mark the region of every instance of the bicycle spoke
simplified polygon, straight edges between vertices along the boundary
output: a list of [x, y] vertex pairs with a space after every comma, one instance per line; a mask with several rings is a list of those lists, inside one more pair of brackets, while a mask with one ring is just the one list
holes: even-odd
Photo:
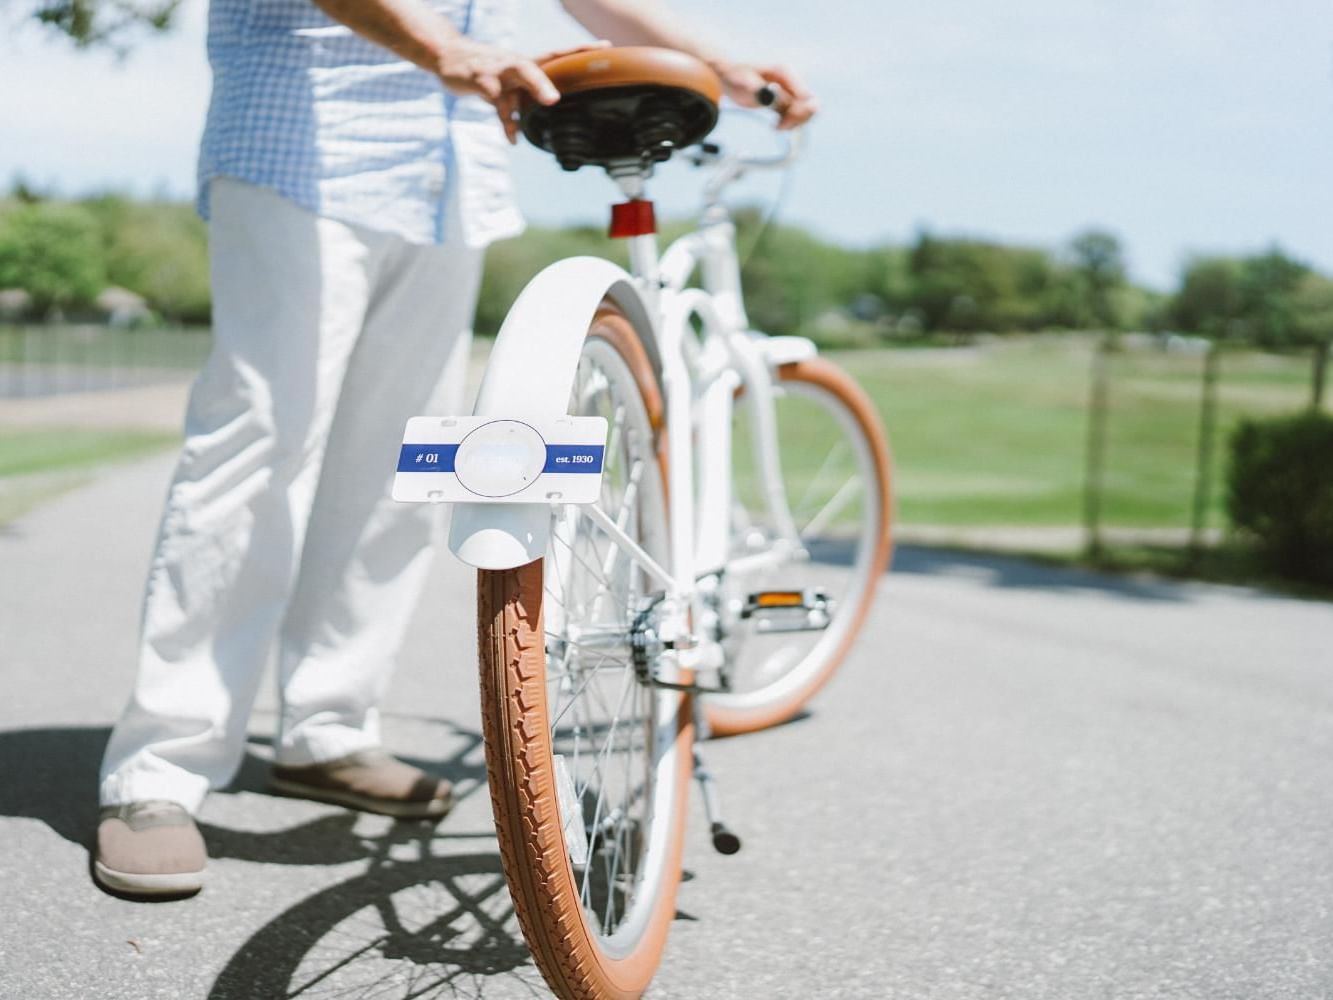
[[853, 476], [848, 478], [823, 507], [800, 530], [800, 536], [803, 540], [818, 533], [831, 522], [842, 510], [862, 489], [863, 485], [858, 477]]
[[[565, 836], [587, 838], [585, 861], [575, 864], [575, 892], [587, 914], [588, 926], [602, 935], [614, 935], [623, 921], [635, 919], [637, 890], [645, 875], [639, 862], [652, 815], [653, 775], [667, 756], [657, 748], [654, 709], [663, 695], [641, 683], [630, 653], [634, 622], [644, 605], [653, 573], [642, 566], [663, 558], [666, 540], [663, 497], [651, 427], [623, 375], [607, 378], [591, 355], [584, 354], [571, 401], [570, 413], [604, 416], [608, 422], [600, 498], [595, 507], [563, 507], [555, 516], [544, 564], [543, 595], [548, 611], [543, 639], [546, 647], [547, 721], [552, 752], [562, 757], [561, 769], [571, 787], [563, 795], [581, 815], [565, 818]], [[571, 859], [584, 855], [571, 843]]]
[[836, 459], [846, 452], [846, 447], [842, 442], [838, 442], [825, 456], [819, 468], [809, 481], [800, 499], [794, 504], [790, 505], [793, 510], [804, 508], [811, 495], [820, 483], [824, 475]]

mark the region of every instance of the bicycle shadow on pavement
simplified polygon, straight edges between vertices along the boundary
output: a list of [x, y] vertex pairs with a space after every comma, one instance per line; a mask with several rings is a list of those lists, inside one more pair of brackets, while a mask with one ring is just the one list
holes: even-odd
[[428, 831], [420, 842], [422, 857], [402, 862], [389, 857], [390, 847], [399, 853], [415, 834], [399, 824], [380, 843], [368, 871], [302, 899], [256, 931], [228, 961], [208, 992], [208, 1000], [250, 1000], [257, 997], [482, 997], [502, 979], [505, 995], [548, 995], [519, 932], [498, 854], [491, 852], [433, 855]]
[[[354, 860], [369, 861], [364, 871], [304, 898], [256, 930], [233, 955], [214, 982], [207, 1000], [251, 1000], [256, 997], [485, 997], [489, 986], [503, 979], [506, 995], [548, 995], [521, 935], [491, 833], [441, 833], [430, 823], [394, 822], [378, 837], [355, 834], [356, 814], [340, 813], [284, 830], [256, 835], [206, 828], [211, 852], [217, 846], [233, 857], [253, 857], [268, 862], [336, 864]], [[459, 854], [459, 844], [467, 840], [486, 849]], [[271, 852], [282, 841], [278, 857]]]
[[[428, 821], [400, 821], [329, 807], [336, 810], [282, 829], [242, 830], [200, 821], [210, 856], [266, 864], [321, 866], [360, 863], [353, 876], [304, 897], [254, 931], [227, 962], [208, 994], [209, 1000], [251, 1000], [258, 997], [484, 997], [503, 981], [505, 996], [548, 995], [519, 931], [491, 828], [463, 833]], [[400, 759], [448, 778], [454, 785], [456, 806], [487, 788], [480, 733], [446, 722], [449, 732], [440, 739], [451, 748], [446, 759], [423, 760], [400, 754]], [[228, 791], [264, 792], [267, 784], [266, 740], [251, 736], [252, 751]]]

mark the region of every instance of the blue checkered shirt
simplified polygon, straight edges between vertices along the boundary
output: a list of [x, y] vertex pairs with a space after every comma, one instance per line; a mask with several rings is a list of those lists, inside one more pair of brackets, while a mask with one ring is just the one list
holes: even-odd
[[[199, 161], [199, 211], [208, 218], [208, 181], [221, 175], [269, 188], [316, 214], [396, 235], [415, 243], [440, 243], [457, 239], [476, 247], [522, 230], [509, 175], [507, 145], [493, 108], [481, 98], [452, 95], [431, 75], [330, 19], [307, 0], [211, 0], [207, 47], [215, 81]], [[428, 0], [461, 31], [478, 40], [508, 47], [513, 29], [512, 0]]]

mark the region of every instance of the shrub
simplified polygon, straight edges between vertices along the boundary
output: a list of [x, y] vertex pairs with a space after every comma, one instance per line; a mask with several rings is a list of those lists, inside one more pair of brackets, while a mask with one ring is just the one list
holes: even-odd
[[1232, 525], [1256, 538], [1262, 555], [1279, 573], [1308, 581], [1333, 582], [1333, 417], [1313, 411], [1299, 416], [1241, 423], [1232, 437], [1227, 502]]

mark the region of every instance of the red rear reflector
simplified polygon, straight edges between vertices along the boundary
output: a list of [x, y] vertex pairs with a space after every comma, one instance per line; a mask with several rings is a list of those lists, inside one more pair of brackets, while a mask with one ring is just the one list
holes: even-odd
[[654, 209], [653, 202], [645, 200], [636, 200], [612, 206], [612, 217], [609, 233], [610, 238], [624, 238], [651, 234], [656, 232]]

